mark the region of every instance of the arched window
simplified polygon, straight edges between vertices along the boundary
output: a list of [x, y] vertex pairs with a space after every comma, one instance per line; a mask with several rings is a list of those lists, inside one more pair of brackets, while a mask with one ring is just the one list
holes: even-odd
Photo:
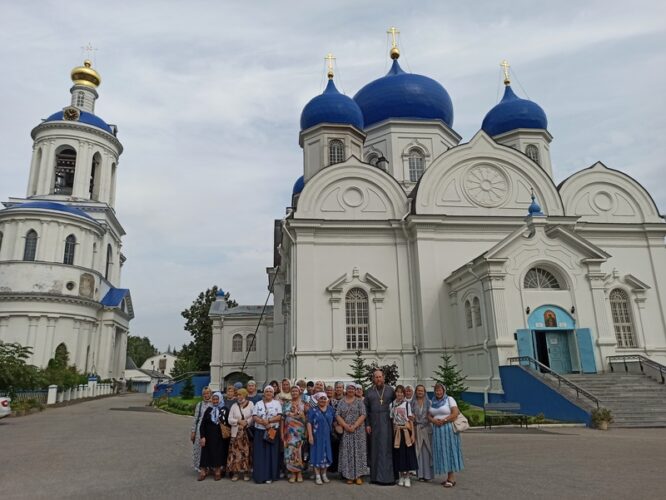
[[558, 289], [562, 288], [556, 277], [550, 272], [542, 268], [535, 267], [529, 270], [526, 275], [524, 281], [524, 288], [529, 289]]
[[235, 334], [232, 339], [232, 352], [242, 352], [243, 350], [243, 339], [242, 335], [238, 334]]
[[64, 368], [69, 364], [69, 355], [67, 347], [64, 342], [58, 345], [55, 350], [54, 357], [52, 361], [57, 367]]
[[99, 184], [99, 179], [101, 164], [101, 156], [99, 153], [95, 153], [92, 160], [90, 180], [89, 183], [89, 191], [90, 199], [97, 200], [99, 199], [99, 191], [100, 189]]
[[408, 159], [409, 165], [409, 174], [411, 182], [417, 182], [420, 178], [424, 171], [425, 167], [425, 158], [422, 151], [416, 148], [409, 150], [409, 155]]
[[345, 151], [344, 144], [341, 140], [335, 139], [329, 142], [329, 165], [340, 163], [345, 161]]
[[472, 310], [474, 322], [474, 326], [482, 326], [482, 319], [480, 301], [478, 297], [474, 297], [472, 305]]
[[37, 232], [31, 229], [27, 233], [25, 239], [25, 243], [23, 261], [34, 261], [36, 256], [36, 252], [37, 244], [38, 237]]
[[529, 144], [526, 148], [525, 152], [528, 157], [536, 163], [540, 165], [540, 159], [539, 150], [537, 146], [533, 144]]
[[256, 342], [255, 335], [253, 334], [249, 334], [246, 338], [246, 350], [250, 352], [252, 352], [256, 351]]
[[634, 334], [634, 331], [629, 302], [629, 298], [626, 292], [621, 289], [615, 289], [610, 292], [610, 303], [613, 322], [618, 347], [623, 348], [637, 347]]
[[470, 330], [473, 326], [473, 321], [472, 316], [471, 305], [469, 300], [467, 300], [464, 305], [465, 311], [466, 327]]
[[346, 319], [346, 346], [348, 350], [360, 350], [369, 349], [369, 326], [368, 303], [368, 297], [365, 291], [359, 288], [353, 288], [347, 292], [345, 301]]
[[83, 92], [78, 92], [77, 95], [76, 102], [76, 106], [79, 107], [83, 107], [85, 101], [84, 94]]
[[69, 265], [73, 265], [74, 261], [76, 242], [76, 237], [72, 234], [66, 237], [65, 243], [64, 256], [63, 263]]
[[105, 279], [109, 279], [110, 270], [112, 261], [112, 248], [110, 244], [108, 244], [107, 247], [106, 263], [105, 268]]
[[71, 195], [73, 189], [77, 154], [75, 150], [68, 147], [66, 147], [56, 154], [55, 177], [53, 191], [54, 194]]

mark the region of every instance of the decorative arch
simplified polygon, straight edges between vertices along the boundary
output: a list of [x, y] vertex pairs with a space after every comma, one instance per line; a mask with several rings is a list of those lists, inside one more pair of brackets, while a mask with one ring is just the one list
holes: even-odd
[[25, 238], [25, 242], [23, 258], [24, 261], [34, 261], [36, 257], [36, 253], [38, 238], [38, 234], [34, 229], [30, 229], [26, 234]]
[[551, 304], [546, 304], [538, 307], [528, 315], [528, 325], [530, 329], [547, 329], [551, 328], [567, 330], [573, 330], [576, 328], [575, 321], [569, 313], [559, 306]]
[[483, 132], [479, 131], [470, 142], [450, 149], [433, 160], [417, 184], [414, 210], [416, 214], [449, 215], [479, 215], [526, 216], [531, 202], [532, 189], [545, 215], [563, 215], [564, 211], [561, 198], [551, 178], [542, 168], [538, 168], [525, 154], [510, 147], [498, 144]]
[[650, 194], [639, 182], [623, 172], [606, 167], [603, 163], [598, 162], [589, 168], [579, 171], [562, 182], [558, 187], [565, 207], [566, 215], [573, 215], [581, 217], [581, 221], [601, 222], [634, 223], [656, 222], [663, 223], [659, 210]]
[[367, 164], [360, 163], [355, 157], [333, 168], [324, 168], [312, 177], [306, 184], [300, 195], [295, 217], [307, 219], [382, 220], [399, 219], [408, 213], [409, 205], [405, 192], [393, 177], [378, 168], [369, 168]]
[[71, 195], [73, 190], [76, 165], [77, 161], [77, 152], [75, 147], [67, 145], [62, 145], [57, 148], [55, 153], [54, 178], [52, 190], [53, 194], [67, 195]]
[[67, 265], [73, 265], [74, 263], [76, 244], [76, 238], [74, 234], [69, 234], [65, 240], [64, 254], [63, 259], [63, 263]]
[[557, 276], [544, 266], [532, 266], [525, 274], [523, 281], [523, 289], [535, 289], [539, 290], [548, 289], [557, 289], [559, 290], [564, 288], [560, 280]]

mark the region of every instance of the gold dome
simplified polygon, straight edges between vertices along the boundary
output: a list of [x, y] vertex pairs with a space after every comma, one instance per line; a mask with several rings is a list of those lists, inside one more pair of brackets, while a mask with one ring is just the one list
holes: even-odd
[[92, 68], [92, 62], [87, 59], [83, 62], [83, 66], [75, 67], [71, 72], [71, 78], [74, 84], [95, 88], [99, 86], [101, 82], [101, 78], [98, 72]]

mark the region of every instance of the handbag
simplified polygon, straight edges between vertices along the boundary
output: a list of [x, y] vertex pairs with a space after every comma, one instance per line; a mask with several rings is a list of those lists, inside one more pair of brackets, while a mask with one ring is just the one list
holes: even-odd
[[458, 433], [463, 432], [469, 429], [469, 423], [466, 417], [460, 411], [458, 415], [453, 423], [453, 428], [454, 432]]
[[220, 423], [221, 432], [223, 440], [224, 439], [229, 439], [231, 435], [231, 427], [222, 423]]
[[264, 436], [264, 441], [266, 441], [270, 443], [274, 442], [277, 435], [277, 429], [273, 427], [270, 427], [266, 429]]

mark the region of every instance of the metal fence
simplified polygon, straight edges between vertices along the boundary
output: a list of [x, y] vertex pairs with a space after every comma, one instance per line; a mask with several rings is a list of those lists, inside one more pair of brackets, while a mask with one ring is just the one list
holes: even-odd
[[[47, 400], [48, 390], [44, 390], [24, 391], [17, 391], [15, 395], [12, 399], [13, 402], [25, 401], [28, 400], [33, 399], [37, 401], [42, 404], [46, 404]], [[0, 392], [0, 396], [8, 396], [7, 393]]]

